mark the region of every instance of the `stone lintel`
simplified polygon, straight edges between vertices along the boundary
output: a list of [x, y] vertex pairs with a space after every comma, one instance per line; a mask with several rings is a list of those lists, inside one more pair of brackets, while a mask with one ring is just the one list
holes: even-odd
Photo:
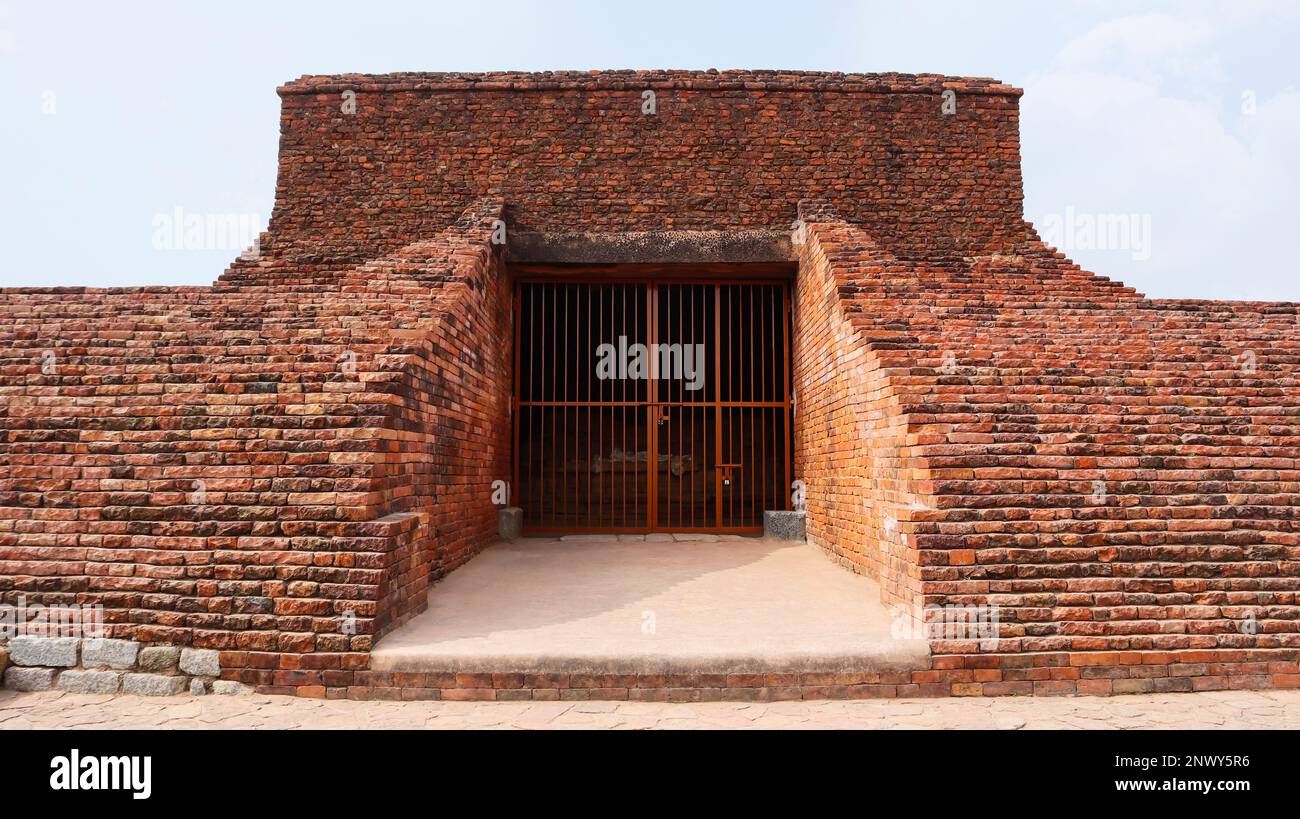
[[507, 255], [510, 262], [532, 264], [713, 264], [792, 262], [796, 260], [789, 231], [763, 230], [737, 230], [733, 231], [672, 231], [605, 233], [513, 232], [508, 235]]

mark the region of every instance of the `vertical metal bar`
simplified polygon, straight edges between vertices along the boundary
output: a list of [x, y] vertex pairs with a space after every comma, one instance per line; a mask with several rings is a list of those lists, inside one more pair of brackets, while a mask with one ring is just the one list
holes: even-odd
[[[697, 400], [705, 396], [692, 396], [692, 402], [689, 409], [690, 415], [690, 427], [689, 434], [690, 438], [691, 470], [689, 494], [690, 498], [690, 526], [694, 527], [696, 523], [696, 495], [697, 471], [700, 464], [696, 444], [696, 417], [698, 410]], [[704, 289], [698, 286], [693, 286], [689, 291], [690, 316], [689, 321], [691, 339], [693, 344], [698, 344], [698, 333], [696, 327], [696, 298]], [[701, 381], [701, 390], [707, 390], [708, 386], [707, 367], [706, 363], [704, 373], [699, 374]]]
[[[530, 349], [529, 369], [530, 399], [535, 402], [538, 398], [537, 385], [538, 377], [536, 373], [537, 365], [533, 362], [540, 342], [541, 329], [537, 321], [537, 285], [529, 285], [527, 290], [529, 303], [530, 323], [529, 339]], [[542, 474], [538, 471], [535, 482], [533, 476], [533, 466], [539, 462], [535, 454], [530, 461], [528, 471], [531, 499], [533, 487], [539, 487], [542, 483]], [[540, 408], [535, 408], [530, 414], [530, 433], [535, 439], [534, 424], [539, 431], [541, 422]], [[544, 524], [542, 517], [543, 509], [541, 495], [539, 490], [537, 506], [533, 516], [539, 526]], [[530, 445], [530, 453], [537, 452], [538, 441], [534, 440]]]
[[[625, 403], [620, 408], [621, 423], [620, 433], [623, 454], [620, 467], [626, 464], [627, 458], [627, 415]], [[627, 477], [626, 470], [620, 468], [620, 479], [622, 499], [621, 510], [621, 522], [626, 526], [627, 520]], [[621, 294], [621, 328], [624, 333], [630, 333], [627, 327], [627, 289], [624, 285]], [[621, 401], [626, 403], [627, 391], [627, 373], [622, 371], [623, 363], [620, 361], [620, 395]]]
[[[659, 379], [655, 392], [655, 400], [660, 402], [658, 418], [663, 420], [662, 428], [655, 422], [657, 441], [654, 455], [656, 482], [653, 494], [656, 511], [655, 525], [672, 529], [672, 488], [671, 459], [674, 446], [672, 437], [674, 414], [668, 403], [672, 401], [673, 391], [673, 373], [670, 366], [668, 373], [656, 368]], [[659, 283], [654, 286], [656, 305], [654, 325], [655, 331], [654, 343], [665, 345], [675, 342], [672, 336], [672, 284]], [[666, 456], [667, 472], [661, 478], [658, 461], [661, 454]], [[662, 364], [655, 352], [656, 348], [651, 346], [651, 352], [657, 368]], [[661, 505], [660, 500], [661, 492], [666, 493]], [[667, 447], [667, 453], [660, 452], [661, 447]], [[661, 315], [663, 323], [662, 330], [660, 325]]]
[[[553, 322], [546, 322], [545, 316], [546, 298], [548, 288], [544, 285], [538, 285], [538, 294], [541, 300], [542, 321], [548, 325], [540, 332], [542, 353], [540, 361], [539, 386], [542, 400], [547, 400], [549, 395], [546, 383], [547, 360], [551, 357], [546, 353], [550, 343], [550, 336], [554, 327]], [[539, 484], [543, 515], [546, 507], [545, 500], [550, 500], [553, 506], [553, 498], [547, 498], [548, 493], [544, 487], [548, 486], [546, 468], [547, 460], [546, 455], [553, 436], [546, 434], [546, 425], [550, 409], [543, 405], [539, 410], [539, 422], [543, 437], [539, 444], [540, 461], [539, 466]]]
[[[766, 408], [758, 407], [753, 412], [752, 431], [750, 443], [751, 453], [755, 468], [751, 491], [752, 495], [751, 501], [756, 521], [761, 526], [762, 512], [765, 508], [766, 467], [760, 455], [761, 441], [764, 437], [762, 431], [765, 427]], [[763, 374], [766, 358], [762, 353], [763, 309], [767, 288], [764, 284], [755, 288], [756, 306], [753, 316], [755, 327], [751, 334], [755, 352], [755, 380], [754, 393], [760, 402], [765, 400], [762, 384]]]
[[714, 524], [718, 529], [723, 529], [723, 471], [717, 467], [723, 462], [723, 406], [722, 402], [723, 376], [723, 348], [722, 339], [723, 317], [723, 290], [721, 285], [714, 285], [714, 364], [718, 373], [718, 386], [714, 395]]
[[[780, 401], [784, 389], [780, 384], [780, 375], [783, 365], [780, 358], [780, 345], [781, 325], [784, 320], [781, 314], [781, 287], [773, 292], [773, 337], [772, 342], [774, 369], [773, 376], [773, 400]], [[778, 415], [781, 423], [773, 428], [772, 450], [774, 482], [778, 492], [775, 501], [779, 504], [774, 508], [785, 509], [785, 499], [789, 498], [793, 487], [781, 486], [782, 471], [780, 467], [781, 431], [790, 421], [785, 410], [779, 410]]]
[[[640, 402], [643, 390], [649, 386], [650, 371], [646, 371], [644, 379], [633, 380], [631, 384], [633, 405], [632, 416], [634, 420], [634, 452], [637, 459], [634, 463], [634, 472], [633, 515], [634, 525], [638, 525], [642, 519], [642, 507], [649, 504], [646, 490], [641, 484], [642, 471], [639, 465], [639, 456], [641, 449], [641, 431], [644, 426], [643, 420], [646, 414], [644, 407]], [[638, 330], [637, 334], [642, 343], [648, 343], [648, 329], [641, 324], [645, 317], [645, 310], [649, 309], [649, 294], [644, 286], [634, 287], [633, 321]]]
[[[752, 305], [753, 285], [744, 285], [740, 291], [741, 311], [744, 317], [743, 329], [739, 335], [742, 361], [748, 361], [742, 368], [742, 400], [753, 401], [753, 372]], [[748, 525], [745, 508], [748, 503], [750, 516], [753, 516], [752, 501], [748, 494], [752, 491], [752, 481], [747, 473], [752, 469], [752, 462], [745, 457], [745, 448], [753, 431], [752, 411], [747, 408], [741, 410], [740, 457], [737, 462], [743, 464], [738, 473], [738, 483], [741, 488], [741, 525]], [[748, 433], [746, 430], [748, 420]]]
[[[678, 285], [677, 290], [677, 305], [676, 342], [681, 345], [682, 355], [682, 379], [679, 383], [678, 393], [680, 405], [676, 419], [677, 446], [676, 451], [681, 474], [675, 477], [676, 500], [675, 502], [678, 525], [683, 527], [690, 526], [685, 519], [685, 487], [684, 483], [687, 478], [686, 446], [685, 433], [688, 414], [686, 382], [686, 366], [685, 357], [689, 348], [690, 355], [694, 356], [694, 346], [687, 347], [688, 342], [685, 328], [685, 301], [688, 285]], [[672, 464], [670, 459], [669, 470], [670, 476]]]
[[564, 420], [562, 438], [562, 476], [565, 496], [565, 527], [574, 526], [576, 485], [569, 457], [569, 432], [578, 432], [574, 424], [576, 407], [571, 402], [571, 391], [577, 379], [571, 369], [576, 369], [577, 343], [577, 332], [575, 324], [571, 320], [570, 303], [577, 287], [571, 284], [564, 287], [565, 365], [564, 378], [562, 387], [564, 404], [563, 411]]
[[[762, 314], [762, 340], [763, 356], [762, 377], [762, 393], [764, 401], [770, 401], [772, 394], [769, 388], [770, 372], [773, 365], [769, 339], [770, 321], [768, 307], [773, 290], [769, 285], [763, 289]], [[764, 410], [764, 431], [760, 438], [760, 449], [763, 466], [763, 509], [768, 510], [771, 496], [772, 480], [775, 470], [769, 468], [767, 440], [768, 442], [767, 426], [771, 420], [772, 410]]]
[[[761, 520], [759, 490], [762, 485], [762, 464], [758, 457], [758, 440], [761, 436], [760, 431], [762, 411], [761, 407], [752, 407], [750, 411], [750, 431], [747, 441], [750, 466], [747, 485], [751, 510], [751, 525], [756, 517]], [[757, 315], [761, 310], [762, 285], [754, 285], [750, 292], [750, 326], [749, 339], [751, 364], [750, 369], [751, 378], [750, 389], [751, 400], [761, 402], [761, 343], [759, 339], [761, 332], [761, 318]]]
[[[652, 518], [652, 526], [672, 528], [672, 483], [671, 463], [673, 447], [672, 432], [673, 412], [667, 410], [668, 419], [660, 431], [657, 418], [651, 426], [655, 427], [656, 444], [650, 456], [655, 462], [654, 470], [655, 484], [652, 495], [655, 514]], [[673, 344], [671, 321], [672, 313], [671, 284], [656, 284], [651, 287], [655, 291], [656, 306], [653, 324], [656, 343]], [[653, 400], [662, 402], [672, 400], [673, 375], [671, 371], [667, 374], [658, 372], [664, 383], [657, 383], [653, 395]], [[667, 472], [663, 477], [667, 494], [662, 510], [659, 503], [660, 489], [660, 471], [659, 466], [660, 448], [666, 445], [668, 451], [666, 455]], [[660, 301], [663, 301], [663, 319], [665, 323], [662, 340], [659, 333], [659, 320]], [[666, 405], [661, 403], [658, 410], [660, 419], [664, 416]], [[662, 443], [659, 437], [662, 430]], [[652, 355], [655, 348], [651, 347]]]
[[[781, 318], [783, 338], [783, 381], [784, 433], [783, 460], [784, 464], [783, 477], [783, 497], [788, 500], [789, 496], [788, 489], [791, 484], [790, 460], [792, 419], [790, 401], [790, 326], [791, 322], [788, 285], [782, 284], [782, 313]], [[789, 504], [783, 503], [781, 509], [786, 509]]]
[[[514, 364], [513, 393], [511, 397], [512, 444], [511, 455], [512, 463], [510, 493], [518, 492], [520, 487], [519, 475], [520, 403], [521, 376], [520, 369], [520, 347], [521, 285], [516, 283], [514, 290], [513, 318]], [[510, 497], [506, 499], [508, 505], [515, 505], [516, 498]]]
[[[680, 509], [675, 495], [680, 481], [675, 479], [673, 472], [673, 457], [680, 457], [680, 427], [682, 419], [680, 400], [684, 365], [681, 371], [670, 371], [664, 390], [663, 400], [674, 404], [668, 410], [668, 418], [665, 424], [667, 432], [667, 450], [664, 454], [665, 460], [664, 479], [666, 483], [664, 490], [664, 501], [668, 511], [664, 518], [665, 524], [671, 528], [675, 522], [678, 527], [682, 525]], [[662, 290], [665, 316], [663, 324], [664, 332], [663, 344], [674, 345], [684, 354], [685, 350], [676, 321], [680, 323], [680, 308], [674, 310], [676, 300], [680, 295], [680, 285], [666, 284]], [[673, 362], [673, 357], [669, 355], [669, 361]]]
[[645, 407], [636, 414], [645, 419], [647, 460], [646, 523], [650, 526], [656, 525], [658, 512], [657, 493], [658, 470], [657, 466], [658, 426], [657, 414], [660, 410], [654, 402], [657, 397], [658, 386], [656, 365], [653, 354], [657, 330], [658, 288], [653, 282], [642, 288], [646, 301], [646, 340], [647, 348], [650, 353], [650, 366], [645, 387]]
[[575, 347], [573, 357], [574, 361], [573, 398], [575, 405], [572, 412], [574, 439], [574, 459], [570, 470], [573, 483], [573, 522], [576, 527], [582, 522], [580, 511], [585, 507], [582, 495], [582, 474], [580, 470], [581, 423], [583, 409], [581, 405], [581, 387], [583, 374], [587, 371], [585, 365], [585, 348], [582, 344], [583, 330], [589, 330], [589, 325], [580, 309], [583, 286], [574, 284], [571, 289], [573, 297], [576, 328], [574, 334]]
[[[610, 413], [610, 468], [606, 469], [610, 477], [610, 493], [608, 499], [604, 498], [604, 472], [601, 473], [601, 517], [603, 521], [607, 511], [610, 518], [610, 529], [614, 528], [614, 407], [601, 407], [601, 446], [604, 447], [604, 413]], [[607, 315], [610, 320], [610, 337], [614, 342], [616, 351], [618, 339], [614, 337], [614, 284], [607, 287], [610, 292], [610, 312], [604, 312], [604, 290], [601, 291], [601, 323]], [[614, 378], [610, 377], [610, 403], [614, 403]], [[604, 400], [604, 386], [602, 382], [601, 389], [601, 400]]]
[[[747, 338], [745, 332], [745, 301], [747, 286], [738, 285], [735, 289], [736, 307], [736, 329], [733, 334], [736, 345], [736, 401], [743, 404], [746, 399], [746, 356]], [[743, 464], [735, 470], [732, 490], [735, 501], [733, 507], [736, 512], [736, 519], [732, 525], [744, 525], [745, 517], [744, 472], [748, 465], [744, 463], [743, 453], [744, 449], [746, 412], [742, 405], [735, 409], [735, 425], [737, 432], [734, 438], [735, 456], [733, 463]]]
[[[564, 450], [561, 441], [563, 434], [564, 408], [557, 402], [553, 407], [553, 436], [551, 444], [552, 480], [551, 484], [555, 495], [553, 502], [553, 521], [563, 527], [564, 502], [562, 485], [563, 475], [561, 469], [561, 461]], [[562, 317], [560, 306], [564, 285], [558, 284], [553, 287], [552, 302], [554, 316], [553, 323], [555, 330], [553, 336], [555, 354], [552, 369], [552, 402], [562, 401], [562, 393], [564, 378], [563, 369], [564, 365], [566, 336], [561, 325]]]
[[[558, 285], [552, 285], [550, 289], [552, 309], [551, 334], [551, 377], [548, 392], [548, 400], [554, 401], [558, 393], [556, 382], [558, 376], [559, 336], [555, 331], [558, 326]], [[556, 466], [556, 425], [559, 412], [559, 408], [551, 405], [549, 412], [551, 419], [551, 436], [547, 446], [551, 449], [551, 474], [548, 486], [552, 488], [551, 511], [551, 523], [555, 526], [557, 519], [559, 493], [554, 491], [558, 472]]]
[[[682, 475], [676, 477], [675, 485], [676, 495], [675, 505], [678, 525], [685, 526], [683, 511], [684, 498], [683, 493], [683, 479], [686, 474], [684, 453], [685, 445], [683, 434], [685, 427], [686, 371], [685, 356], [694, 352], [693, 346], [687, 347], [683, 323], [685, 285], [678, 285], [677, 290], [677, 314], [676, 337], [674, 341], [680, 345], [681, 354], [682, 378], [678, 382], [678, 402], [680, 406], [674, 417], [675, 430], [677, 435], [676, 452]], [[668, 475], [673, 478], [671, 453], [668, 464]]]
[[586, 297], [586, 310], [582, 312], [581, 320], [586, 331], [587, 345], [581, 349], [581, 357], [587, 363], [583, 368], [584, 399], [587, 405], [586, 412], [586, 456], [583, 462], [586, 481], [585, 505], [583, 519], [584, 526], [594, 526], [591, 516], [593, 492], [592, 477], [592, 455], [593, 447], [591, 434], [592, 396], [592, 385], [595, 345], [593, 344], [592, 285], [583, 289]]
[[[597, 497], [594, 519], [597, 527], [602, 526], [605, 504], [604, 481], [605, 472], [604, 443], [604, 407], [599, 405], [604, 404], [604, 380], [597, 375], [595, 385], [598, 406], [595, 408], [595, 416], [597, 451], [597, 464], [600, 470], [596, 473]], [[593, 285], [593, 292], [596, 302], [597, 344], [607, 343], [604, 332], [604, 286]]]
[[616, 347], [615, 369], [610, 380], [609, 391], [610, 443], [611, 449], [609, 516], [611, 528], [616, 528], [618, 523], [617, 506], [618, 459], [617, 455], [618, 425], [617, 392], [619, 387], [618, 374], [619, 361], [617, 357], [619, 325], [616, 318], [616, 303], [618, 296], [617, 285], [610, 285], [609, 320], [611, 335]]
[[[547, 347], [549, 343], [548, 334], [552, 331], [546, 316], [546, 285], [537, 284], [533, 296], [539, 314], [538, 323], [538, 383], [536, 396], [537, 400], [544, 400], [546, 395]], [[539, 522], [545, 526], [546, 503], [549, 499], [544, 488], [546, 484], [546, 453], [549, 443], [546, 427], [548, 419], [546, 406], [539, 406], [536, 422], [538, 426], [537, 456], [538, 468]]]
[[[734, 400], [735, 396], [734, 382], [737, 375], [735, 341], [736, 333], [734, 323], [734, 288], [726, 287], [727, 309], [728, 368], [727, 391], [727, 400]], [[735, 463], [735, 441], [733, 431], [735, 418], [729, 408], [726, 412], [726, 463]], [[732, 488], [728, 485], [726, 496], [727, 504], [726, 525], [733, 525], [735, 512]]]
[[[747, 484], [751, 509], [751, 526], [756, 522], [761, 523], [761, 510], [758, 506], [758, 491], [762, 484], [762, 465], [758, 458], [757, 445], [761, 420], [763, 410], [757, 406], [750, 409], [750, 434], [747, 440], [750, 452], [749, 456], [753, 466]], [[761, 333], [761, 319], [757, 314], [761, 309], [762, 285], [753, 287], [750, 297], [750, 310], [751, 382], [750, 391], [752, 400], [762, 401], [761, 391], [758, 385], [761, 378], [761, 345], [758, 334]], [[755, 297], [758, 297], [756, 308]]]

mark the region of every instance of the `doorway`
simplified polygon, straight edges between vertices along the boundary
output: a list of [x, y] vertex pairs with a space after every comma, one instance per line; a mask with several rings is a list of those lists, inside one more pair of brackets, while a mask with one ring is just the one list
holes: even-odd
[[578, 279], [519, 278], [515, 295], [515, 380], [513, 414], [515, 504], [523, 508], [525, 534], [595, 532], [762, 532], [764, 510], [787, 509], [790, 483], [789, 292], [785, 280]]

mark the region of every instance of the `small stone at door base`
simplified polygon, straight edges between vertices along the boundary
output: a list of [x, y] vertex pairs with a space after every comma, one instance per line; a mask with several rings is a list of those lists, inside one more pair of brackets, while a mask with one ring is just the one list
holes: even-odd
[[499, 538], [509, 541], [517, 539], [521, 536], [523, 509], [518, 507], [501, 507], [498, 512]]
[[764, 536], [771, 539], [787, 541], [804, 541], [806, 537], [805, 525], [806, 519], [806, 512], [796, 511], [769, 511], [764, 511]]

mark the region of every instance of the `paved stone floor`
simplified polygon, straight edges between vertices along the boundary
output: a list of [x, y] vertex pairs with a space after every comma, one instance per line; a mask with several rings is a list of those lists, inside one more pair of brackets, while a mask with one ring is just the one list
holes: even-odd
[[1300, 690], [1261, 692], [1243, 691], [1091, 698], [1011, 698], [675, 704], [588, 701], [520, 703], [322, 701], [281, 696], [222, 696], [155, 698], [0, 691], [0, 729], [62, 728], [295, 729], [422, 729], [670, 729], [751, 728], [774, 729], [917, 729], [940, 728], [1039, 729], [1300, 728]]
[[430, 588], [428, 609], [380, 640], [371, 655], [372, 671], [625, 674], [774, 673], [789, 671], [874, 671], [925, 668], [926, 641], [897, 639], [875, 582], [836, 566], [812, 545], [733, 536], [667, 534], [640, 536], [591, 535], [497, 543]]

